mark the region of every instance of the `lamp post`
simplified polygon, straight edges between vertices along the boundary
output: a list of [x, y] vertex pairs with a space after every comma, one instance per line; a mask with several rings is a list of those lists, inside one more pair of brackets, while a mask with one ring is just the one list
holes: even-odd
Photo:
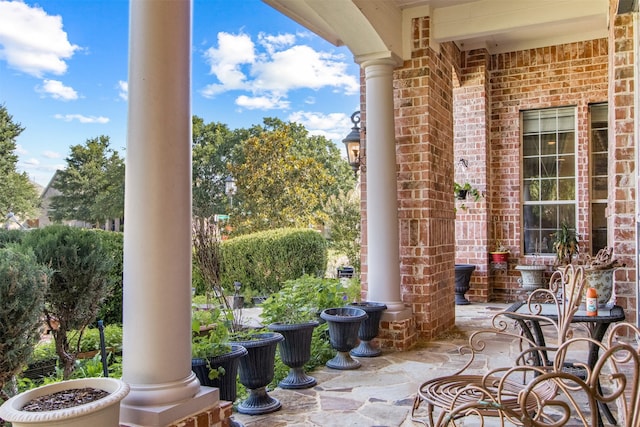
[[232, 177], [233, 176], [227, 176], [227, 177], [224, 182], [225, 184], [225, 194], [228, 195], [230, 208], [232, 207], [232, 200], [234, 195], [235, 195], [237, 188], [235, 182]]
[[359, 124], [361, 120], [360, 117], [360, 111], [356, 111], [351, 116], [351, 120], [353, 124], [351, 131], [342, 141], [345, 145], [348, 161], [356, 177], [357, 173], [361, 166], [362, 160], [360, 155], [361, 151], [360, 146], [360, 129]]

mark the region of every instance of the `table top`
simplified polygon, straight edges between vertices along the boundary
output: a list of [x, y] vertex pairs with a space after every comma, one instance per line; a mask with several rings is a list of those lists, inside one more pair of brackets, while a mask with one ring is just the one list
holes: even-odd
[[[602, 323], [611, 323], [623, 321], [625, 320], [625, 314], [623, 308], [617, 305], [612, 305], [614, 306], [603, 308], [599, 308], [597, 316], [588, 316], [586, 310], [581, 308], [574, 314], [572, 321], [574, 323], [583, 323], [587, 322]], [[540, 306], [541, 310], [539, 314], [550, 319], [554, 320], [558, 317], [556, 305], [552, 303], [536, 303], [534, 307]], [[531, 314], [529, 307], [525, 302], [518, 302], [504, 310], [507, 312], [523, 314]]]

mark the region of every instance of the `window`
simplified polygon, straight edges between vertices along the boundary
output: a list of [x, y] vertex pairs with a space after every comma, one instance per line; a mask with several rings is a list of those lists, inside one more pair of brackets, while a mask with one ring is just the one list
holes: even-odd
[[590, 106], [590, 136], [591, 152], [590, 167], [591, 189], [591, 210], [590, 214], [591, 224], [591, 246], [592, 254], [596, 254], [601, 249], [607, 246], [607, 222], [605, 214], [605, 210], [607, 206], [608, 192], [608, 104], [598, 104]]
[[575, 231], [576, 221], [576, 156], [575, 107], [565, 107], [562, 108], [526, 111], [522, 113], [522, 185], [524, 234], [523, 232], [524, 254], [538, 253], [545, 254], [553, 253], [553, 235], [564, 222]]

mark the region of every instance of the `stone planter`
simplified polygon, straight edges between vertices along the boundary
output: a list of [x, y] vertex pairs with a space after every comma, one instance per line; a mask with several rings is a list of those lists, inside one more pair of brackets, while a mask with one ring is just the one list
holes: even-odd
[[455, 284], [454, 288], [455, 296], [455, 305], [467, 305], [471, 303], [465, 298], [464, 294], [469, 290], [470, 286], [470, 282], [471, 276], [476, 267], [475, 265], [467, 264], [455, 264]]
[[301, 389], [313, 387], [317, 382], [315, 378], [306, 374], [304, 370], [304, 365], [309, 361], [311, 354], [311, 344], [313, 331], [320, 323], [316, 321], [312, 321], [305, 323], [293, 324], [275, 323], [268, 326], [270, 330], [283, 334], [284, 340], [279, 343], [279, 347], [280, 357], [283, 363], [290, 368], [288, 376], [278, 383], [279, 386], [284, 389]]
[[[237, 397], [237, 385], [236, 381], [239, 365], [240, 358], [247, 354], [247, 350], [243, 347], [239, 345], [232, 345], [231, 352], [222, 355], [209, 358], [208, 362], [203, 359], [192, 359], [192, 369], [203, 386], [220, 388], [220, 399], [227, 401], [234, 402]], [[224, 368], [225, 373], [214, 379], [209, 379], [209, 373], [210, 369], [216, 369], [220, 367]]]
[[[39, 426], [56, 427], [119, 427], [120, 402], [129, 392], [129, 385], [118, 379], [110, 378], [86, 378], [82, 379], [64, 381], [43, 386], [23, 392], [7, 400], [0, 408], [0, 418], [11, 423], [13, 427], [35, 427]], [[66, 390], [88, 387], [108, 391], [109, 395], [96, 401], [64, 409], [40, 412], [29, 412], [20, 410], [25, 404], [35, 398]]]
[[239, 413], [254, 415], [264, 414], [276, 411], [282, 407], [280, 401], [268, 395], [265, 387], [273, 380], [274, 374], [275, 354], [277, 346], [284, 338], [280, 333], [273, 332], [257, 334], [251, 340], [237, 341], [232, 344], [242, 345], [247, 350], [247, 354], [240, 359], [239, 373], [240, 381], [250, 392], [249, 397], [238, 405], [237, 409]]
[[361, 366], [359, 361], [353, 359], [349, 353], [358, 343], [358, 333], [361, 322], [368, 317], [367, 313], [360, 308], [342, 307], [340, 308], [330, 308], [322, 311], [321, 316], [329, 325], [330, 342], [333, 348], [337, 351], [337, 355], [326, 363], [326, 367], [343, 370], [356, 369]]
[[514, 268], [519, 271], [522, 277], [518, 279], [518, 282], [525, 291], [530, 292], [540, 288], [544, 287], [544, 280], [543, 273], [546, 269], [546, 266], [542, 265], [518, 265]]
[[375, 357], [381, 355], [381, 349], [372, 347], [371, 342], [379, 333], [379, 324], [382, 313], [387, 308], [385, 304], [381, 303], [364, 301], [357, 303], [351, 303], [350, 306], [363, 309], [369, 317], [361, 322], [358, 334], [360, 341], [359, 345], [354, 349], [350, 351], [350, 355], [358, 357]]

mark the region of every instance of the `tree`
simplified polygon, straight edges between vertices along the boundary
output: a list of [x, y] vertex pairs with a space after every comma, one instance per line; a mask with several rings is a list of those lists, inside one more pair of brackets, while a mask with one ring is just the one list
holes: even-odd
[[0, 216], [6, 219], [10, 212], [23, 219], [35, 214], [39, 205], [39, 196], [36, 188], [30, 181], [26, 173], [18, 173], [16, 169], [18, 157], [15, 153], [16, 147], [16, 139], [21, 134], [24, 129], [20, 124], [13, 122], [13, 118], [4, 105], [0, 105]]
[[48, 278], [52, 273], [49, 269], [37, 263], [34, 255], [31, 251], [21, 252], [18, 246], [15, 245], [0, 249], [0, 399], [6, 399], [17, 391], [14, 382], [14, 375], [21, 371], [25, 365], [35, 345], [40, 338], [39, 331], [44, 302], [44, 296], [48, 286]]
[[233, 206], [231, 222], [235, 232], [244, 233], [283, 227], [305, 227], [322, 222], [321, 206], [326, 196], [326, 190], [335, 180], [317, 159], [296, 151], [293, 140], [286, 128], [269, 131], [264, 131], [258, 136], [253, 136], [242, 142], [234, 156], [235, 163], [229, 164], [229, 169], [236, 183], [237, 193], [233, 198], [238, 202]]
[[229, 203], [225, 191], [225, 180], [229, 174], [226, 166], [232, 149], [237, 143], [238, 139], [237, 135], [230, 131], [226, 124], [216, 123], [205, 124], [202, 118], [194, 116], [192, 121], [193, 125], [192, 158], [192, 178], [193, 216], [200, 218], [212, 218], [215, 214], [228, 213]]
[[[87, 326], [94, 322], [104, 300], [109, 292], [110, 276], [114, 262], [110, 256], [109, 251], [105, 249], [100, 235], [95, 231], [60, 225], [54, 225], [29, 231], [23, 241], [23, 245], [32, 248], [38, 262], [51, 268], [54, 272], [51, 277], [49, 288], [45, 298], [44, 318], [52, 331], [56, 346], [56, 352], [63, 367], [63, 379], [68, 379], [73, 371], [76, 357], [80, 344], [82, 333]], [[81, 331], [76, 336], [70, 336], [72, 330]]]
[[95, 224], [99, 224], [111, 219], [123, 218], [124, 214], [124, 162], [117, 152], [109, 148], [109, 137], [103, 136], [85, 141], [85, 145], [75, 145], [70, 147], [71, 155], [66, 160], [67, 168], [59, 172], [53, 186], [61, 194], [53, 197], [49, 211], [54, 221], [69, 220], [79, 220]]
[[361, 224], [360, 198], [358, 194], [354, 189], [346, 193], [341, 192], [338, 196], [330, 196], [325, 205], [325, 211], [328, 217], [327, 225], [329, 232], [329, 241], [332, 248], [345, 255], [346, 255], [351, 265], [359, 272], [360, 270]]

